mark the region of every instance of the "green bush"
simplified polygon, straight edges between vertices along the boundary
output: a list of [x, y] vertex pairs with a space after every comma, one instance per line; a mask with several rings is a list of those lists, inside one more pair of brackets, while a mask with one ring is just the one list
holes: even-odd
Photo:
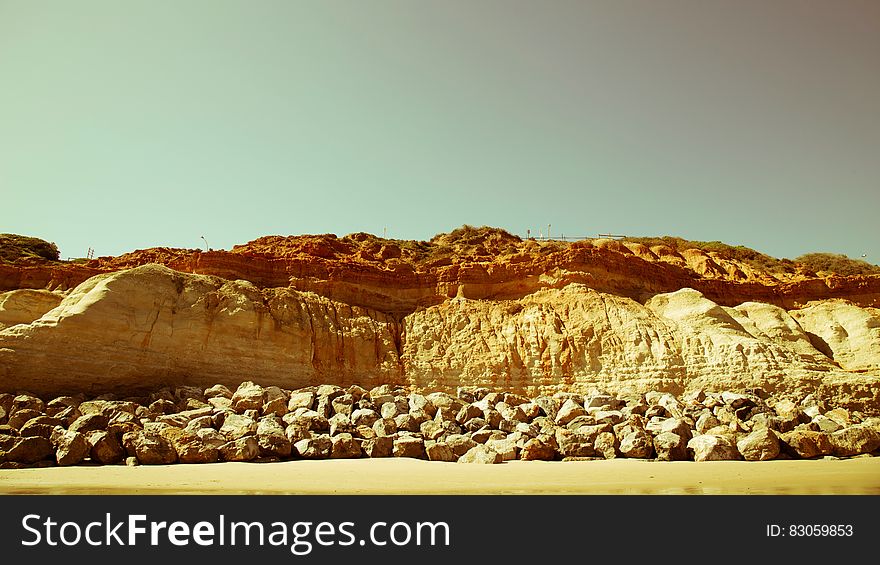
[[38, 238], [31, 237], [12, 234], [0, 234], [0, 260], [10, 262], [22, 258], [40, 258], [56, 262], [59, 258], [59, 251], [56, 245]]
[[816, 273], [823, 272], [828, 272], [840, 275], [855, 275], [880, 274], [880, 266], [870, 264], [864, 261], [851, 259], [845, 255], [828, 253], [809, 253], [796, 258], [795, 262], [801, 264], [809, 270]]

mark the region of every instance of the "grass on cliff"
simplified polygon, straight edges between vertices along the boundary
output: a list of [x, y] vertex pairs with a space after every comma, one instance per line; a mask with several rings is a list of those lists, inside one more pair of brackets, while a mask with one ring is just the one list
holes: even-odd
[[698, 249], [708, 253], [714, 253], [724, 259], [733, 260], [750, 266], [756, 269], [771, 272], [794, 272], [796, 269], [793, 261], [786, 259], [778, 259], [744, 246], [734, 246], [718, 241], [702, 241], [686, 240], [680, 237], [664, 236], [662, 237], [631, 237], [621, 240], [627, 242], [639, 243], [649, 247], [659, 245], [664, 245], [678, 252], [690, 249]]
[[15, 234], [0, 234], [0, 261], [11, 262], [24, 258], [36, 258], [54, 261], [59, 260], [59, 251], [56, 245], [41, 239], [33, 237], [23, 236]]
[[828, 253], [809, 253], [796, 258], [795, 262], [801, 264], [809, 270], [815, 273], [827, 272], [845, 276], [854, 275], [880, 274], [880, 266], [874, 265], [864, 261], [851, 259], [845, 255]]

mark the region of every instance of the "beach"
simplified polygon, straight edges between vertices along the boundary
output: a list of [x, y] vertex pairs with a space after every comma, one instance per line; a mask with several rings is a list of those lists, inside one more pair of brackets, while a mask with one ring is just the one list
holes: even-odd
[[303, 460], [273, 463], [225, 463], [196, 465], [116, 466], [87, 466], [0, 470], [0, 494], [355, 494], [378, 495], [401, 494], [556, 494], [560, 495], [611, 494], [743, 494], [781, 495], [880, 494], [880, 457], [858, 457], [849, 459], [687, 462], [665, 462], [625, 459], [563, 462], [513, 461], [496, 465], [477, 465], [434, 462], [402, 458], [307, 461]]

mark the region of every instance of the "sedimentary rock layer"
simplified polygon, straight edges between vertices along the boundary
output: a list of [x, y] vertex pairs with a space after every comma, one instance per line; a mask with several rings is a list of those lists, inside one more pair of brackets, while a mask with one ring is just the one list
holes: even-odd
[[[260, 288], [249, 282], [182, 273], [159, 265], [148, 265], [92, 277], [72, 290], [58, 306], [30, 323], [10, 326], [0, 332], [0, 386], [4, 391], [29, 390], [38, 393], [132, 391], [164, 384], [225, 385], [232, 387], [247, 379], [291, 389], [325, 382], [343, 385], [403, 384], [417, 389], [452, 390], [465, 384], [517, 392], [585, 391], [595, 387], [617, 392], [658, 390], [679, 393], [696, 388], [720, 390], [760, 387], [775, 393], [802, 397], [809, 393], [831, 397], [838, 406], [879, 407], [877, 312], [847, 303], [845, 309], [818, 304], [790, 313], [774, 305], [752, 302], [724, 308], [692, 288], [657, 294], [643, 304], [629, 297], [606, 293], [576, 282], [526, 293], [514, 299], [472, 299], [460, 288], [454, 298], [399, 316], [291, 288]], [[823, 327], [834, 323], [858, 340], [833, 339]]]

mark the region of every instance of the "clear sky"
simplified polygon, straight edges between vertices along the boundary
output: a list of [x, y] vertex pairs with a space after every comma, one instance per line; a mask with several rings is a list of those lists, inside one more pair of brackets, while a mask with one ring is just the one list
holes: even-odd
[[670, 235], [747, 245], [781, 258], [825, 250], [880, 263], [880, 1], [547, 0], [345, 1], [99, 0], [58, 1], [0, 0], [0, 231], [32, 235], [57, 242], [63, 257], [83, 256], [91, 245], [100, 256], [153, 246], [200, 247], [203, 234], [213, 248], [228, 248], [266, 234], [384, 232], [395, 238], [424, 239], [464, 224], [499, 226], [521, 235], [552, 223], [552, 235]]

